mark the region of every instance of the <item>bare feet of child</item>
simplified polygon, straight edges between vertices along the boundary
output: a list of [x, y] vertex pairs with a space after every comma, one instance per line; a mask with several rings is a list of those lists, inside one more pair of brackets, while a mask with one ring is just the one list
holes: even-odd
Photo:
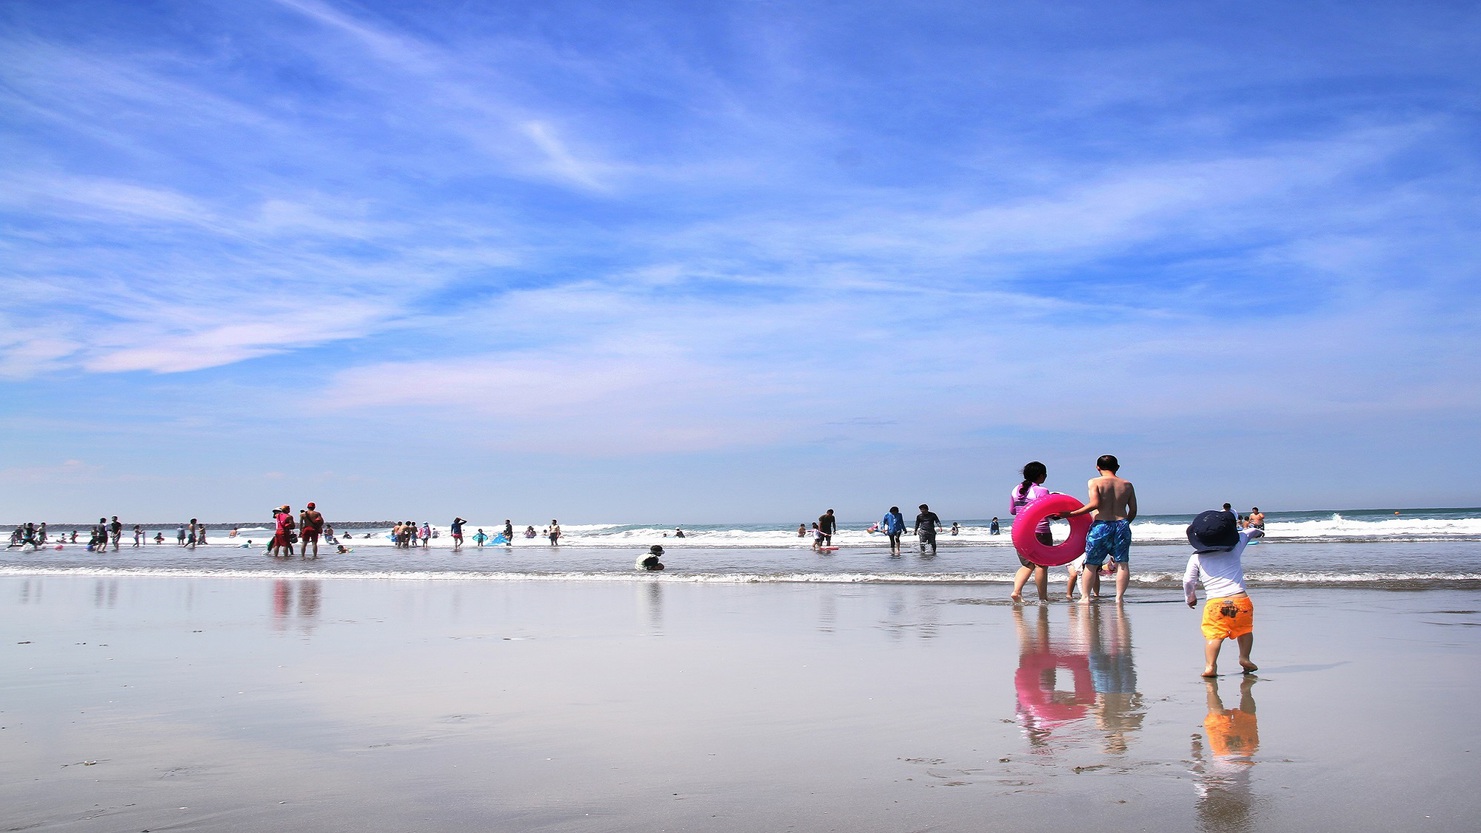
[[1258, 670], [1258, 666], [1248, 659], [1240, 659], [1239, 662], [1243, 670], [1243, 674], [1252, 674]]

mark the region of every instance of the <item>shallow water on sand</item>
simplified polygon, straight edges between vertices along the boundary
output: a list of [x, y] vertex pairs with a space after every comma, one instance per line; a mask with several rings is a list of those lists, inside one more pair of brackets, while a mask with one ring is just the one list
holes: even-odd
[[37, 575], [0, 577], [0, 682], [6, 755], [0, 757], [0, 800], [10, 826], [68, 830], [557, 830], [981, 830], [985, 824], [1048, 830], [1087, 824], [1102, 830], [1468, 829], [1481, 804], [1472, 784], [1481, 726], [1465, 719], [1481, 665], [1481, 593], [1447, 590], [1406, 593], [1301, 588], [1256, 592], [1257, 676], [1203, 681], [1196, 613], [1151, 597], [1125, 604], [1009, 606], [993, 585], [506, 581]]

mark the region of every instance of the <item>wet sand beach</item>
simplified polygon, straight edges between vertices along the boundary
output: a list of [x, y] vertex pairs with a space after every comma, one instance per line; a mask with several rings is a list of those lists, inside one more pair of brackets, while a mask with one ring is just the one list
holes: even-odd
[[[1098, 830], [1470, 830], [1481, 806], [1474, 784], [1481, 733], [1470, 708], [1481, 673], [1481, 592], [1273, 589], [1255, 593], [1258, 675], [1203, 682], [1198, 617], [1171, 591], [1137, 590], [1131, 604], [1010, 606], [1001, 585], [831, 584], [702, 584], [668, 581], [511, 581], [13, 575], [0, 577], [0, 800], [6, 828], [74, 831], [777, 830], [875, 831], [1093, 828]], [[1229, 645], [1221, 667], [1236, 668]]]

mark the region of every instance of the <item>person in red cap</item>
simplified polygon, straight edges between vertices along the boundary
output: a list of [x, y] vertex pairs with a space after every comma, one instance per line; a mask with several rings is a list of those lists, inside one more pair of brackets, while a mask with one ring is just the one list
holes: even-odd
[[321, 513], [316, 510], [314, 502], [309, 502], [301, 517], [300, 531], [301, 543], [300, 558], [305, 557], [312, 540], [314, 557], [318, 558], [318, 542], [324, 526], [324, 519]]

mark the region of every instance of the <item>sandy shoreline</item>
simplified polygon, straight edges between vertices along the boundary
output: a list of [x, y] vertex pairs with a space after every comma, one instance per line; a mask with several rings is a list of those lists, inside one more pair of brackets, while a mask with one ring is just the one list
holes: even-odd
[[[8, 827], [68, 830], [757, 830], [966, 830], [1007, 823], [1037, 830], [1092, 823], [1099, 829], [1468, 829], [1481, 805], [1472, 785], [1481, 734], [1468, 709], [1481, 669], [1481, 593], [1470, 591], [1267, 590], [1256, 595], [1259, 678], [1248, 690], [1259, 746], [1247, 759], [1228, 754], [1228, 737], [1211, 738], [1195, 614], [1164, 592], [1145, 592], [1119, 612], [1113, 605], [1012, 608], [996, 586], [450, 582], [416, 585], [371, 579], [0, 576], [1, 725], [0, 796]], [[1241, 705], [1240, 678], [1227, 676], [1216, 685], [1226, 710]]]

